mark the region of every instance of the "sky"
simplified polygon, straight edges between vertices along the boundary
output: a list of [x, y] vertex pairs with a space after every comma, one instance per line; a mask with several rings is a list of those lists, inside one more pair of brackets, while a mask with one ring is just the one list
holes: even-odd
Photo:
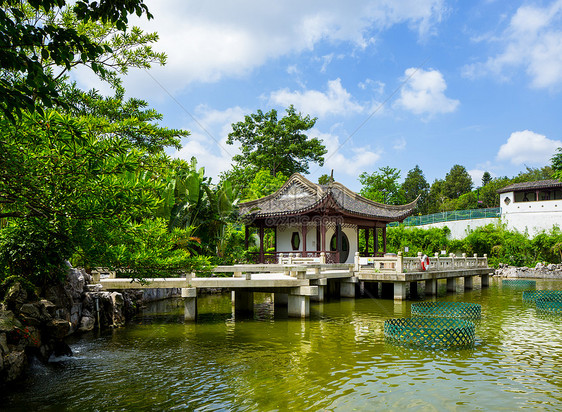
[[[315, 127], [306, 134], [322, 139], [328, 151], [323, 168], [311, 163], [308, 178], [316, 183], [319, 176], [334, 171], [335, 180], [358, 192], [361, 187], [358, 177], [363, 172], [371, 173], [386, 165], [400, 170], [403, 177], [418, 164], [429, 183], [444, 177], [455, 163], [466, 167], [477, 187], [485, 170], [493, 176], [514, 176], [527, 167], [546, 166], [562, 142], [562, 1], [441, 0], [309, 1], [217, 0], [213, 1], [145, 0], [154, 20], [131, 18], [130, 22], [146, 31], [160, 34], [154, 49], [167, 53], [167, 65], [146, 70], [131, 70], [123, 80], [128, 95], [144, 99], [164, 116], [160, 125], [190, 130], [191, 135], [182, 141], [182, 150], [168, 150], [169, 156], [189, 159], [194, 155], [216, 183], [219, 174], [231, 167], [231, 157], [238, 153], [237, 147], [225, 144], [232, 124], [257, 111], [277, 110], [280, 118], [291, 103], [302, 114], [318, 118]], [[83, 70], [73, 74], [82, 87], [94, 87], [110, 95], [111, 90]]]

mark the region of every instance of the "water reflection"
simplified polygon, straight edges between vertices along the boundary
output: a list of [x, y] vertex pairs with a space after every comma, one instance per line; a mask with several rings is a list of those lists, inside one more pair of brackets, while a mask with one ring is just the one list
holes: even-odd
[[[0, 396], [0, 404], [7, 410], [35, 409], [44, 410], [65, 408], [73, 410], [164, 409], [235, 410], [359, 410], [415, 408], [424, 410], [489, 409], [496, 410], [534, 407], [543, 410], [558, 410], [562, 408], [561, 382], [559, 377], [562, 361], [557, 355], [562, 348], [561, 318], [543, 318], [521, 300], [521, 291], [504, 291], [496, 282], [488, 289], [476, 289], [469, 292], [443, 295], [436, 299], [481, 303], [483, 316], [476, 326], [477, 341], [474, 348], [454, 351], [432, 351], [402, 348], [386, 343], [383, 336], [383, 322], [389, 318], [410, 316], [410, 301], [400, 302], [368, 298], [335, 300], [311, 305], [310, 320], [288, 319], [285, 312], [274, 306], [270, 294], [255, 295], [255, 311], [252, 317], [241, 317], [233, 312], [230, 296], [216, 295], [200, 299], [198, 323], [184, 323], [181, 301], [169, 301], [154, 305], [131, 326], [99, 335], [89, 335], [71, 344], [76, 355], [48, 366], [36, 365], [26, 384]], [[549, 281], [552, 288], [561, 289], [562, 283]]]

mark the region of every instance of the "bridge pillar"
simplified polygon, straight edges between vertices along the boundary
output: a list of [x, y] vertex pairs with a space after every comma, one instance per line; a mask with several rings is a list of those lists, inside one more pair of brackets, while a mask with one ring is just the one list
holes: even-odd
[[288, 317], [299, 317], [301, 318], [308, 317], [310, 313], [310, 300], [309, 296], [293, 295], [288, 295]]
[[[355, 298], [356, 294], [356, 286], [357, 280], [356, 278], [352, 278], [348, 281], [349, 280], [342, 280], [340, 283], [340, 297]], [[354, 281], [350, 280], [353, 279]]]
[[318, 302], [322, 302], [324, 301], [325, 291], [327, 286], [318, 285], [318, 295], [310, 297], [312, 301]]
[[447, 292], [456, 292], [457, 278], [447, 278]]
[[240, 312], [253, 312], [253, 292], [242, 290], [237, 290], [232, 293], [234, 303], [233, 301], [235, 307], [235, 311]]
[[425, 281], [425, 294], [428, 295], [437, 295], [438, 289], [438, 283], [437, 279], [430, 279]]
[[406, 298], [406, 282], [394, 282], [394, 300], [405, 300]]
[[484, 287], [489, 287], [489, 274], [485, 274], [481, 275], [481, 286]]
[[181, 295], [184, 301], [184, 321], [195, 321], [197, 317], [197, 293], [196, 288], [181, 288]]
[[286, 306], [288, 303], [288, 294], [286, 293], [274, 293], [274, 306], [278, 307], [279, 306]]
[[471, 276], [467, 276], [465, 277], [464, 278], [464, 289], [467, 290], [473, 289], [473, 277]]

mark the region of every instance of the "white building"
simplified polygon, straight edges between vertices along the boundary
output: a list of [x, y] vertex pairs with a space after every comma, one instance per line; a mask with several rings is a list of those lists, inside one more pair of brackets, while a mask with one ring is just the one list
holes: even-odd
[[527, 232], [532, 237], [544, 230], [548, 231], [552, 229], [555, 225], [562, 228], [562, 182], [555, 180], [545, 180], [543, 181], [538, 181], [518, 183], [510, 185], [497, 191], [500, 195], [501, 217], [502, 223], [506, 224], [509, 229], [515, 229], [521, 232]]

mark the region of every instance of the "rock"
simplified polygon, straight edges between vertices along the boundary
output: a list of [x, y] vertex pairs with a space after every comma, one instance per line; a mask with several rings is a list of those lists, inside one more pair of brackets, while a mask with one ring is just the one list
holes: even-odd
[[0, 333], [0, 359], [2, 354], [6, 354], [9, 352], [9, 348], [8, 347], [6, 333]]
[[67, 335], [69, 330], [71, 326], [70, 322], [60, 319], [52, 319], [47, 325], [46, 329], [49, 337], [58, 341], [63, 339]]
[[46, 322], [46, 321], [50, 321], [54, 316], [55, 315], [56, 307], [53, 303], [47, 300], [43, 299], [37, 303], [37, 305], [40, 311], [41, 321]]
[[21, 328], [22, 326], [21, 322], [17, 319], [12, 311], [6, 310], [0, 310], [0, 332], [10, 332], [16, 328]]
[[552, 264], [548, 264], [547, 266], [547, 270], [550, 271], [552, 271], [556, 269], [556, 265]]
[[70, 268], [68, 272], [67, 279], [65, 283], [65, 289], [74, 301], [79, 301], [83, 293], [86, 282], [85, 276], [86, 274], [84, 270], [75, 268]]
[[5, 302], [9, 309], [14, 311], [19, 312], [20, 307], [27, 301], [28, 295], [27, 291], [23, 287], [19, 282], [15, 282], [8, 290], [5, 296], [4, 302]]
[[16, 350], [18, 351], [13, 351], [3, 356], [3, 367], [1, 376], [0, 381], [9, 382], [14, 381], [18, 379], [24, 374], [27, 363], [27, 357], [24, 350]]
[[95, 320], [93, 316], [83, 316], [81, 319], [80, 325], [79, 326], [78, 331], [83, 332], [87, 332], [93, 330], [95, 326]]

